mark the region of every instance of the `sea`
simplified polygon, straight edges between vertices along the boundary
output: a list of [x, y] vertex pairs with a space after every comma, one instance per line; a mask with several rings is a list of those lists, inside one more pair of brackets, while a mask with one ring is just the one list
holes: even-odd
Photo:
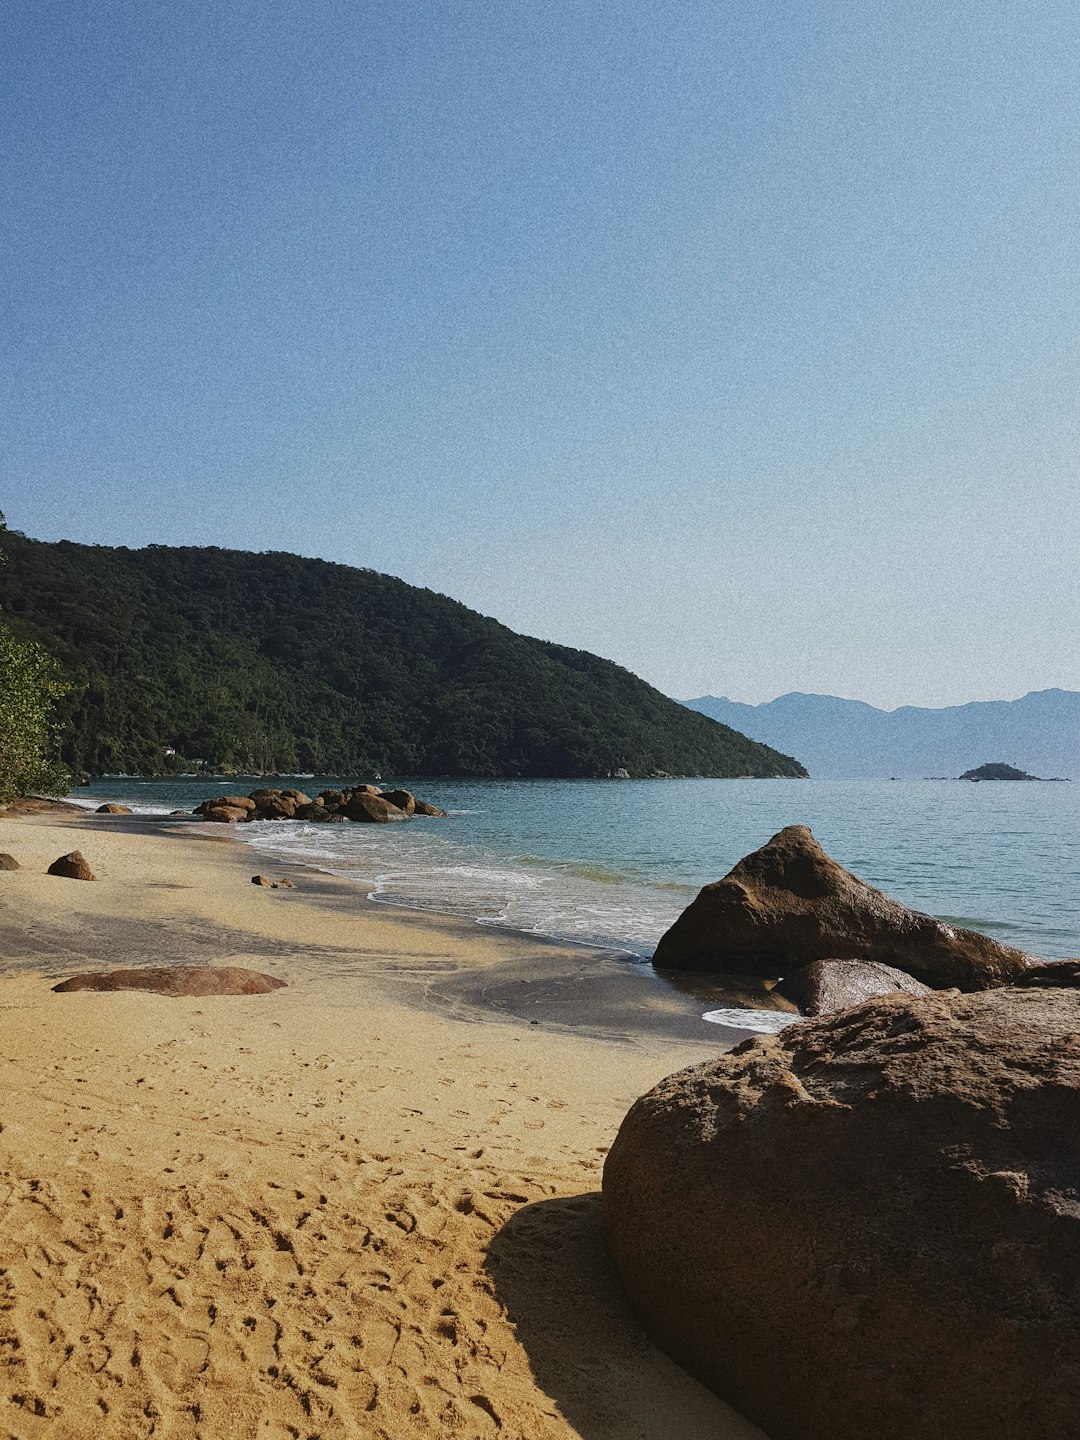
[[[237, 827], [236, 836], [258, 853], [262, 864], [293, 860], [354, 881], [377, 903], [471, 918], [474, 922], [606, 948], [639, 963], [648, 960], [657, 940], [698, 891], [787, 824], [807, 823], [830, 856], [905, 904], [1050, 959], [1080, 956], [1080, 784], [1020, 782], [657, 779], [643, 780], [478, 780], [383, 776], [382, 788], [406, 788], [448, 811], [448, 816], [387, 825], [257, 822]], [[140, 814], [163, 816], [176, 809], [190, 810], [204, 798], [273, 784], [315, 795], [319, 789], [372, 780], [371, 776], [148, 780], [106, 775], [69, 797], [86, 806], [116, 800]]]

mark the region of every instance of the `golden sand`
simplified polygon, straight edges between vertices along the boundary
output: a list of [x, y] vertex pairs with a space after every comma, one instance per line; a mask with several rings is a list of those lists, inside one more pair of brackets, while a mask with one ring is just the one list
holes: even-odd
[[[519, 940], [474, 927], [386, 912], [363, 902], [356, 887], [295, 871], [295, 891], [263, 891], [249, 884], [255, 857], [234, 841], [133, 832], [90, 820], [0, 820], [0, 843], [24, 868], [0, 875], [0, 1082], [0, 1436], [191, 1440], [335, 1440], [339, 1437], [502, 1437], [506, 1440], [750, 1440], [761, 1435], [653, 1348], [625, 1309], [597, 1227], [601, 1161], [631, 1100], [671, 1070], [716, 1052], [680, 1041], [609, 1041], [519, 1022], [443, 1013], [428, 992], [433, 977], [498, 963]], [[175, 999], [137, 993], [52, 995], [50, 984], [78, 971], [193, 958], [247, 966], [286, 978], [289, 987], [264, 997]], [[50, 860], [79, 847], [99, 877], [95, 884], [44, 876]]]

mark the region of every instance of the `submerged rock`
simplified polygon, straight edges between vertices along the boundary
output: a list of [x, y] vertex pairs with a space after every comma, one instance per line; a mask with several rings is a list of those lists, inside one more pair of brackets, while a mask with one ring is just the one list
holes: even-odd
[[445, 818], [448, 815], [446, 811], [430, 803], [414, 798], [414, 814], [420, 816]]
[[662, 937], [652, 958], [656, 967], [772, 977], [783, 976], [817, 959], [871, 960], [900, 969], [935, 988], [983, 989], [1008, 983], [1035, 962], [1029, 955], [976, 932], [950, 926], [898, 903], [843, 868], [826, 854], [807, 826], [795, 825], [778, 832], [766, 845], [740, 861], [726, 877], [705, 887]]
[[146, 991], [173, 997], [265, 994], [284, 987], [286, 982], [271, 976], [241, 967], [227, 967], [180, 965], [163, 967], [132, 968], [93, 973], [70, 978], [52, 987], [55, 994], [82, 991], [114, 992], [119, 991]]
[[903, 971], [874, 961], [829, 959], [816, 961], [786, 976], [776, 987], [776, 992], [796, 1004], [803, 1015], [812, 1016], [838, 1012], [870, 999], [900, 992], [917, 995], [929, 993], [930, 988]]
[[1080, 995], [1076, 991], [1004, 988], [985, 993], [892, 997], [747, 1042], [724, 1057], [670, 1076], [632, 1106], [606, 1159], [602, 1210], [613, 1255], [633, 1306], [660, 1347], [777, 1440], [984, 1440], [987, 1436], [1064, 1440], [1075, 1433], [1080, 1402]]
[[91, 881], [96, 879], [87, 861], [80, 851], [74, 851], [60, 857], [48, 867], [47, 874], [60, 877]]

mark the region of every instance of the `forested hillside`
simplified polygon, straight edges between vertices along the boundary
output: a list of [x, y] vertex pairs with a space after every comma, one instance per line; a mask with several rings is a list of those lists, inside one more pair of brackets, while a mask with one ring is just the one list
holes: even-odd
[[39, 542], [9, 531], [3, 539], [9, 562], [0, 572], [0, 605], [16, 634], [37, 640], [58, 659], [72, 688], [61, 704], [64, 761], [75, 771], [160, 773], [167, 747], [190, 759], [245, 769], [359, 773], [585, 776], [612, 772], [774, 776], [804, 774], [799, 763], [679, 705], [620, 667], [593, 655], [522, 636], [450, 599], [378, 573], [285, 554], [153, 546], [140, 550]]

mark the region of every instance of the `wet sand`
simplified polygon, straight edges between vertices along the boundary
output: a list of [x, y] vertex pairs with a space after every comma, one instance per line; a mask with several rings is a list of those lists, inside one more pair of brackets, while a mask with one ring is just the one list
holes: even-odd
[[[0, 875], [0, 1196], [0, 1433], [21, 1437], [388, 1437], [583, 1437], [587, 1440], [747, 1440], [760, 1434], [653, 1348], [625, 1309], [597, 1228], [597, 1200], [603, 1156], [629, 1103], [667, 1072], [711, 1055], [737, 1035], [700, 1022], [701, 1003], [612, 958], [464, 923], [369, 905], [356, 885], [291, 867], [295, 890], [261, 891], [249, 879], [266, 862], [229, 837], [164, 834], [154, 825], [54, 815], [0, 820], [0, 843], [24, 868]], [[79, 971], [180, 961], [244, 965], [284, 978], [289, 986], [268, 996], [174, 999], [138, 993], [52, 995], [49, 985]], [[94, 884], [45, 876], [48, 862], [79, 847], [99, 878]]]

